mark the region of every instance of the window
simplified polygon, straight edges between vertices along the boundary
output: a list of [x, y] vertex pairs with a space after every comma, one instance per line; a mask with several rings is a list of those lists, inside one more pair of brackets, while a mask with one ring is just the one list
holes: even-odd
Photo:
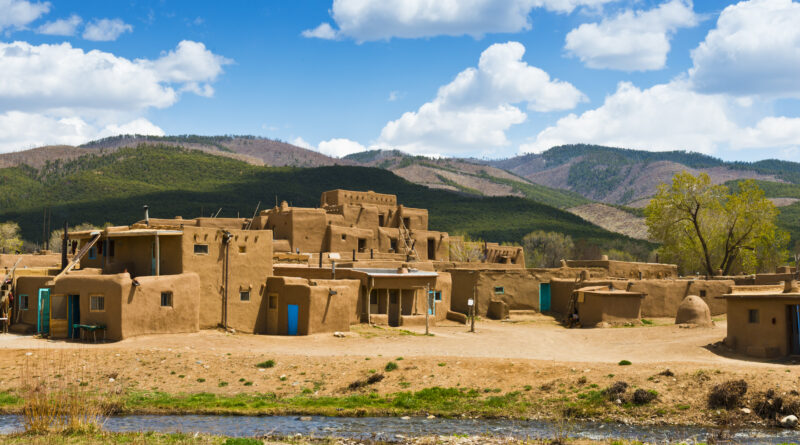
[[434, 301], [442, 301], [442, 295], [441, 291], [434, 291]]
[[104, 301], [104, 296], [90, 296], [90, 311], [95, 312], [102, 312], [105, 310]]
[[194, 254], [201, 255], [208, 255], [209, 251], [208, 245], [206, 244], [194, 244]]
[[114, 257], [115, 255], [115, 240], [108, 240], [107, 256], [110, 257]]
[[749, 310], [748, 311], [748, 322], [751, 323], [759, 323], [759, 310], [757, 309], [751, 309]]
[[238, 248], [239, 253], [241, 254], [245, 254], [247, 250], [247, 249], [246, 245], [239, 245]]
[[395, 239], [390, 239], [390, 248], [393, 252], [397, 252], [397, 240]]
[[98, 242], [96, 245], [98, 255], [103, 255], [104, 253], [104, 248], [103, 248], [106, 242], [106, 240], [101, 241], [103, 242]]
[[173, 305], [173, 293], [169, 291], [165, 292], [161, 292], [161, 306], [164, 307], [172, 307]]
[[89, 249], [88, 256], [89, 259], [96, 259], [97, 257], [97, 248], [98, 247], [94, 246]]
[[403, 219], [403, 223], [405, 227], [406, 228], [410, 228], [410, 218], [406, 217], [404, 218]]
[[378, 225], [380, 226], [384, 226], [385, 219], [385, 215], [383, 214], [379, 214], [378, 217]]
[[373, 305], [377, 305], [378, 303], [378, 295], [377, 290], [372, 290], [370, 296], [370, 304]]
[[341, 240], [343, 240], [343, 241], [347, 239], [347, 235], [343, 233], [342, 235], [341, 233]]
[[29, 296], [27, 295], [20, 295], [20, 310], [28, 310], [29, 308]]
[[67, 295], [52, 295], [50, 303], [51, 307], [51, 319], [63, 320], [67, 319]]
[[699, 296], [702, 297], [706, 297], [706, 290], [700, 290], [699, 292]]
[[497, 294], [504, 294], [504, 287], [500, 286], [495, 286], [494, 289], [494, 293]]
[[248, 290], [246, 291], [240, 291], [240, 300], [243, 301], [250, 301], [250, 291]]
[[270, 295], [269, 298], [269, 309], [276, 309], [277, 307], [277, 295]]

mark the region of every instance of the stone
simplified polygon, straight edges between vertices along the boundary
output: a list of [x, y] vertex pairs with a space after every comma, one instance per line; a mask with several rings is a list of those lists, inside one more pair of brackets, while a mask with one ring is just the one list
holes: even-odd
[[403, 416], [399, 419], [404, 420], [410, 420], [410, 417], [408, 416]]
[[437, 417], [433, 415], [429, 415], [428, 414], [427, 419], [434, 419]]
[[798, 423], [798, 419], [796, 416], [792, 415], [788, 415], [780, 419], [780, 426], [786, 428], [793, 428], [797, 427]]
[[336, 331], [333, 335], [338, 338], [344, 338], [345, 336], [346, 335], [342, 332]]
[[748, 415], [751, 414], [752, 411], [748, 408], [741, 408], [740, 411], [744, 414]]
[[312, 417], [308, 416], [300, 416], [302, 417], [298, 417], [297, 420], [302, 421], [311, 421], [312, 419]]

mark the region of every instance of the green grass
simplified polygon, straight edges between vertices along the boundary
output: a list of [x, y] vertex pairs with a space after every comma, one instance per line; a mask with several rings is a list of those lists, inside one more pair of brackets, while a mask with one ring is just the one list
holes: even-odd
[[511, 197], [484, 198], [432, 189], [410, 183], [388, 171], [375, 168], [336, 166], [307, 169], [262, 167], [202, 152], [163, 146], [142, 146], [134, 148], [126, 148], [101, 156], [86, 156], [70, 161], [54, 163], [38, 170], [25, 166], [0, 169], [0, 205], [3, 209], [3, 219], [20, 222], [24, 239], [36, 241], [41, 237], [41, 220], [44, 208], [50, 208], [54, 228], [66, 220], [73, 224], [80, 222], [126, 224], [142, 219], [141, 205], [149, 204], [151, 217], [171, 217], [179, 215], [189, 218], [202, 214], [207, 216], [221, 208], [220, 217], [250, 216], [259, 200], [262, 208], [271, 206], [276, 197], [295, 206], [317, 206], [322, 191], [340, 188], [397, 194], [400, 204], [429, 209], [431, 230], [445, 231], [496, 242], [520, 242], [523, 236], [535, 230], [558, 231], [603, 248], [640, 247], [649, 252], [653, 245], [604, 230], [560, 209], [523, 198]]
[[[99, 445], [110, 444], [114, 445], [121, 444], [186, 445], [249, 445], [257, 442], [238, 442], [239, 439], [229, 438], [199, 434], [140, 432], [120, 433], [113, 433], [101, 431], [91, 432], [31, 434], [0, 435], [0, 443], [12, 445], [45, 444], [52, 445]], [[260, 439], [257, 443], [261, 445]]]

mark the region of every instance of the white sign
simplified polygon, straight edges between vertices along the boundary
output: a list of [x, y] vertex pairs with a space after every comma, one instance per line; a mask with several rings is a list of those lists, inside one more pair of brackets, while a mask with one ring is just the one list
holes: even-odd
[[329, 253], [329, 259], [340, 259], [340, 255], [339, 253], [331, 252], [333, 253]]
[[473, 306], [474, 304], [474, 300], [472, 299], [468, 299], [468, 303], [467, 301], [468, 306]]

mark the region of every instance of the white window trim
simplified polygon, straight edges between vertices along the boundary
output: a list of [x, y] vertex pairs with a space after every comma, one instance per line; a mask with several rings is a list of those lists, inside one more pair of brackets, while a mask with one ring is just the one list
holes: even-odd
[[[105, 296], [103, 295], [90, 295], [89, 298], [89, 311], [92, 312], [105, 312]], [[97, 297], [102, 298], [103, 304], [103, 309], [93, 309], [92, 306], [92, 299]]]

